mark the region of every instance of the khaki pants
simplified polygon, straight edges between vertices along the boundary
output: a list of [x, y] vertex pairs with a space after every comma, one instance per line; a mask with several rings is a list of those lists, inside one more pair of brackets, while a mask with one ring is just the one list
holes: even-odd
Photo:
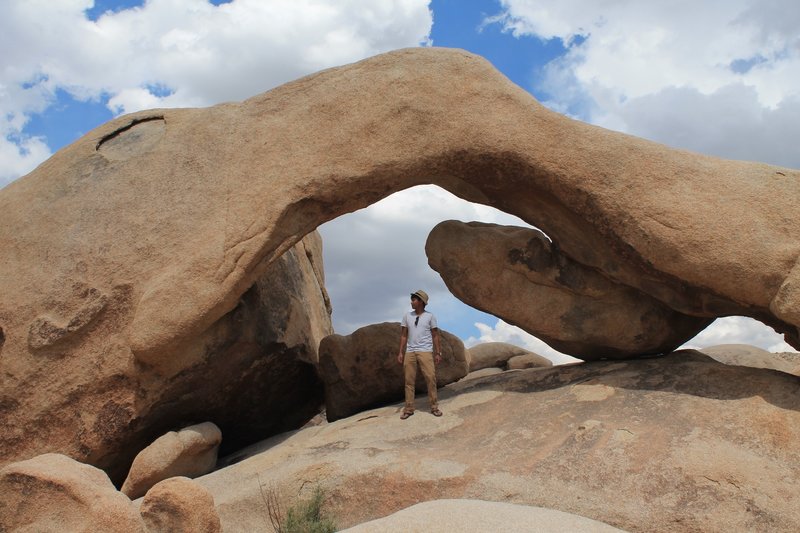
[[437, 390], [434, 361], [432, 352], [406, 352], [404, 359], [405, 397], [405, 403], [404, 412], [413, 413], [415, 409], [414, 403], [415, 395], [416, 368], [418, 363], [426, 382], [429, 401], [431, 410], [438, 408]]

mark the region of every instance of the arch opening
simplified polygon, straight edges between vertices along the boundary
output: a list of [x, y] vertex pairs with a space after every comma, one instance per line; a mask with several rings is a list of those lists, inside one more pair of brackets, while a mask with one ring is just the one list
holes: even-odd
[[[556, 350], [540, 339], [494, 315], [475, 309], [452, 294], [439, 274], [429, 266], [425, 251], [425, 242], [432, 228], [444, 220], [476, 221], [529, 228], [534, 227], [519, 218], [492, 207], [467, 201], [436, 185], [418, 185], [390, 195], [358, 211], [340, 216], [318, 227], [323, 239], [325, 282], [333, 307], [333, 327], [336, 334], [347, 335], [360, 327], [377, 323], [398, 321], [408, 306], [408, 292], [422, 288], [431, 294], [430, 309], [437, 315], [442, 328], [461, 338], [468, 347], [481, 342], [499, 341], [517, 345], [549, 358], [557, 363], [573, 362], [578, 360]], [[771, 328], [754, 319], [743, 317], [719, 318], [679, 348], [702, 348], [726, 344], [748, 344], [767, 351], [796, 352]]]

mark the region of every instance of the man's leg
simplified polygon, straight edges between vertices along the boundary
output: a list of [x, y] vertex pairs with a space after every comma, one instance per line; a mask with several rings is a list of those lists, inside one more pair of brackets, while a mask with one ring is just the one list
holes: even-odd
[[438, 410], [438, 399], [434, 360], [432, 352], [419, 352], [417, 355], [417, 359], [426, 382], [431, 412]]
[[404, 367], [405, 397], [404, 413], [409, 413], [413, 414], [415, 407], [414, 403], [415, 399], [415, 387], [417, 360], [417, 353], [413, 352], [407, 352], [405, 355], [403, 369]]

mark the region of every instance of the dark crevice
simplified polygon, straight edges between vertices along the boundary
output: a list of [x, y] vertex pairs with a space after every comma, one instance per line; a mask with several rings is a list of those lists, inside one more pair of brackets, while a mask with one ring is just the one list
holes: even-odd
[[132, 120], [128, 125], [121, 127], [102, 137], [96, 146], [96, 152], [106, 142], [129, 130], [135, 126], [142, 123], [157, 120], [164, 120], [164, 115], [158, 115], [156, 116], [145, 117]]

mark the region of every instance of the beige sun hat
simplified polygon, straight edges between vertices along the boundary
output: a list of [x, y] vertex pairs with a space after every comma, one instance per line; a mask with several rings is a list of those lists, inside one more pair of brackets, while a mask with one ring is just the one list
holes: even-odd
[[412, 293], [411, 292], [411, 296], [416, 296], [423, 301], [424, 304], [427, 305], [429, 299], [428, 294], [424, 291], [422, 290], [418, 290]]

